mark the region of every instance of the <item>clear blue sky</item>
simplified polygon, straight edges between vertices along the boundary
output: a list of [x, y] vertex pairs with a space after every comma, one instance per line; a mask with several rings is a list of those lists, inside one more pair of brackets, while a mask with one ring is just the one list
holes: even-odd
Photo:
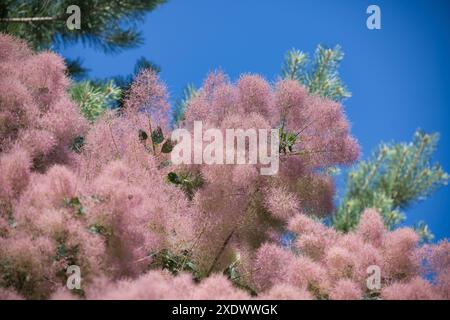
[[[279, 73], [283, 56], [287, 50], [294, 47], [312, 53], [318, 43], [330, 45], [340, 44], [346, 54], [341, 69], [342, 78], [354, 95], [344, 103], [353, 127], [352, 131], [361, 144], [364, 159], [380, 141], [409, 141], [418, 126], [428, 132], [441, 132], [441, 143], [436, 158], [448, 172], [450, 168], [450, 129], [448, 125], [450, 116], [450, 1], [444, 0], [338, 0], [172, 0], [147, 16], [141, 27], [146, 43], [137, 49], [128, 50], [118, 55], [105, 55], [100, 52], [77, 45], [61, 51], [63, 55], [71, 57], [82, 56], [86, 67], [91, 69], [90, 76], [99, 78], [131, 73], [138, 58], [144, 56], [162, 67], [161, 77], [165, 81], [174, 100], [179, 96], [183, 87], [188, 83], [199, 85], [209, 71], [220, 67], [234, 79], [244, 72], [260, 73], [272, 81]], [[439, 239], [450, 236], [450, 187], [444, 187], [424, 202], [415, 205], [407, 211], [409, 224], [424, 219]], [[382, 16], [382, 29], [371, 31], [366, 28], [366, 8], [371, 4], [380, 5]]]

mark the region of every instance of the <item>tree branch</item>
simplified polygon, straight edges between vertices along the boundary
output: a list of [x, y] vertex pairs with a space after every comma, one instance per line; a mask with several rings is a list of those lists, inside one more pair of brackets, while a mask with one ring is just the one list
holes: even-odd
[[37, 17], [30, 17], [10, 18], [0, 18], [0, 23], [22, 23], [39, 22], [58, 21], [62, 21], [66, 19], [66, 15], [61, 15], [57, 16]]
[[234, 228], [225, 240], [215, 258], [210, 268], [207, 273], [207, 277], [210, 275], [217, 263], [220, 257], [224, 251], [229, 242], [235, 231], [235, 229]]

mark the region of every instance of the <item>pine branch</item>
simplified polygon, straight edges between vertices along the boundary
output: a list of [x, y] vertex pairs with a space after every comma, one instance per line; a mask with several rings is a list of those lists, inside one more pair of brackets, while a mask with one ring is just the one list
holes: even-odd
[[6, 18], [0, 18], [0, 23], [22, 23], [41, 22], [58, 21], [62, 21], [66, 20], [67, 16], [65, 15], [59, 15], [57, 16], [34, 17], [26, 17]]
[[431, 160], [436, 148], [439, 136], [435, 134], [425, 134], [419, 130], [415, 133], [413, 142], [406, 144], [402, 143], [392, 144], [382, 144], [370, 159], [362, 162], [350, 172], [347, 178], [347, 189], [332, 222], [336, 228], [343, 231], [348, 231], [358, 224], [360, 216], [365, 208], [376, 208], [385, 219], [385, 223], [388, 228], [392, 228], [404, 219], [404, 215], [400, 211], [409, 207], [412, 203], [423, 200], [436, 189], [448, 183], [449, 178], [448, 174], [444, 172], [439, 164], [431, 164]]
[[287, 79], [296, 80], [303, 84], [308, 89], [310, 93], [316, 94], [339, 102], [351, 96], [339, 76], [338, 69], [344, 55], [339, 45], [333, 48], [329, 48], [319, 45], [316, 50], [314, 57], [314, 62], [311, 64], [306, 54], [298, 50], [294, 49], [290, 50], [286, 55], [282, 69], [282, 78]]

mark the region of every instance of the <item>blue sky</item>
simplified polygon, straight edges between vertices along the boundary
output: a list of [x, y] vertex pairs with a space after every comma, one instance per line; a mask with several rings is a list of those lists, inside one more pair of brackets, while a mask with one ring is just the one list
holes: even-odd
[[[331, 46], [339, 43], [346, 54], [341, 69], [341, 76], [354, 96], [344, 102], [347, 113], [352, 125], [352, 132], [358, 139], [362, 147], [362, 158], [367, 157], [380, 141], [410, 141], [416, 128], [421, 128], [428, 132], [439, 132], [442, 136], [435, 160], [440, 162], [446, 170], [450, 171], [450, 129], [448, 125], [450, 114], [450, 2], [445, 0], [338, 0], [172, 0], [147, 16], [144, 23], [139, 27], [145, 37], [145, 45], [116, 55], [105, 55], [101, 52], [78, 45], [61, 50], [62, 55], [70, 57], [83, 56], [85, 66], [91, 69], [90, 76], [99, 78], [132, 73], [137, 58], [144, 56], [162, 67], [161, 77], [166, 82], [173, 100], [179, 97], [184, 86], [189, 82], [199, 86], [207, 73], [220, 67], [235, 80], [242, 72], [260, 73], [270, 80], [274, 80], [279, 74], [283, 57], [286, 51], [294, 47], [312, 53], [319, 43]], [[416, 204], [407, 210], [408, 224], [425, 219], [438, 239], [450, 236], [450, 187], [444, 187], [423, 202]], [[367, 30], [366, 25], [366, 9], [371, 3], [381, 7], [382, 30]]]

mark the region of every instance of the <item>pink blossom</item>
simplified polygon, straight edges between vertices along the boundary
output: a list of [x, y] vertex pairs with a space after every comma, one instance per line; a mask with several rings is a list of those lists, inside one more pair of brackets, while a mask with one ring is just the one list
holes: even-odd
[[366, 209], [362, 215], [359, 223], [357, 227], [357, 231], [358, 235], [368, 242], [372, 244], [377, 247], [381, 246], [386, 229], [382, 218], [380, 214], [376, 210], [372, 209]]
[[349, 280], [339, 280], [333, 287], [333, 288], [330, 293], [330, 298], [333, 300], [360, 300], [362, 297], [362, 291], [359, 285], [356, 283]]
[[286, 220], [291, 217], [295, 215], [299, 210], [299, 202], [295, 195], [288, 192], [285, 188], [281, 187], [272, 187], [267, 191], [266, 195], [265, 204], [268, 210], [277, 218], [282, 220]]
[[10, 290], [2, 288], [0, 288], [0, 300], [24, 300], [24, 298], [17, 294], [14, 290]]
[[260, 295], [259, 298], [263, 300], [312, 300], [313, 298], [310, 293], [306, 290], [287, 284], [278, 284], [273, 286], [270, 290]]
[[165, 85], [161, 83], [156, 73], [150, 69], [145, 69], [136, 77], [128, 93], [125, 102], [126, 111], [130, 114], [135, 114], [138, 112], [143, 112], [150, 116], [155, 130], [157, 125], [164, 129], [168, 124], [168, 116], [169, 106], [167, 102], [167, 91]]
[[381, 294], [381, 298], [388, 300], [434, 300], [439, 299], [439, 297], [434, 290], [430, 283], [418, 277], [416, 277], [405, 283], [398, 282], [386, 287], [382, 289]]
[[417, 274], [419, 267], [419, 263], [415, 257], [414, 252], [418, 245], [419, 237], [412, 229], [406, 228], [402, 228], [393, 231], [387, 234], [384, 239], [383, 246], [383, 253], [384, 263], [383, 270], [386, 275], [392, 278], [401, 280], [406, 277], [408, 278]]
[[266, 290], [275, 284], [285, 279], [289, 271], [289, 267], [292, 263], [295, 257], [288, 251], [274, 244], [265, 244], [257, 250], [254, 266], [255, 269], [254, 274], [254, 279], [257, 289], [262, 291]]

